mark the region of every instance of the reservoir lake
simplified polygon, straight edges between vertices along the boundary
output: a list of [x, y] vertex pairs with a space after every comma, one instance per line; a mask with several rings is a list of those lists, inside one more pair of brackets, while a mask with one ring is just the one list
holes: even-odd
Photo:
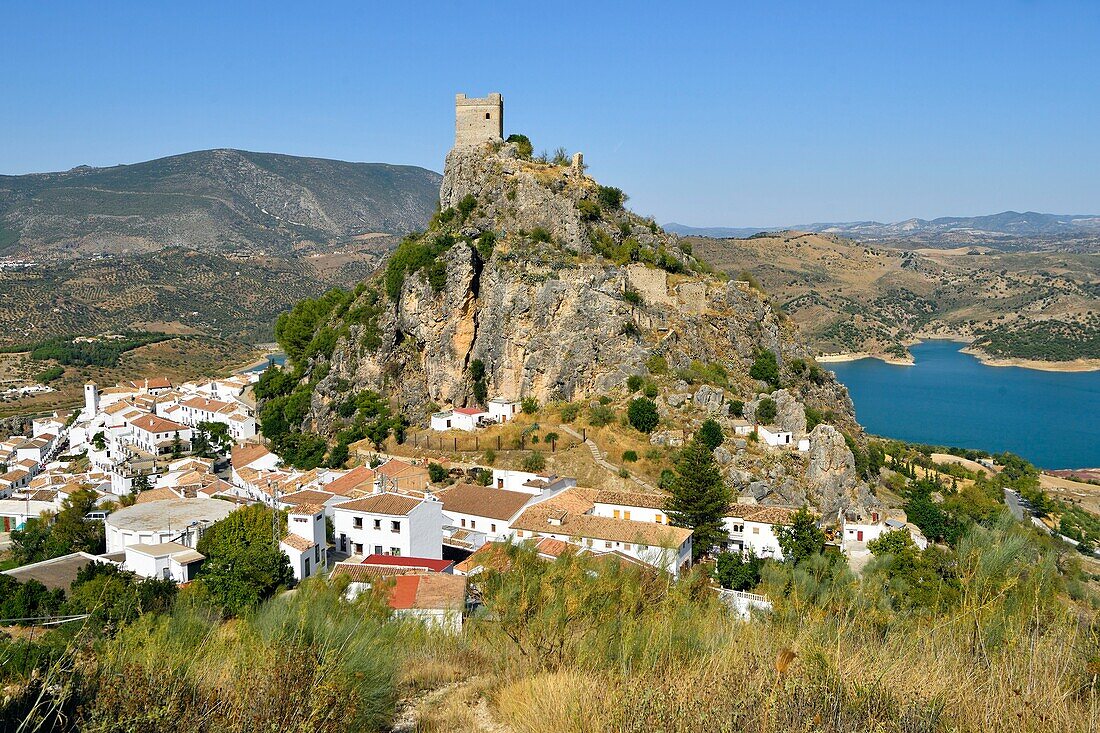
[[824, 365], [849, 389], [858, 421], [872, 434], [919, 443], [1015, 453], [1046, 469], [1100, 467], [1100, 372], [1048, 372], [1015, 367], [993, 367], [982, 364], [976, 357], [960, 352], [965, 343], [936, 340], [909, 347], [916, 361], [912, 366], [891, 365], [873, 358]]

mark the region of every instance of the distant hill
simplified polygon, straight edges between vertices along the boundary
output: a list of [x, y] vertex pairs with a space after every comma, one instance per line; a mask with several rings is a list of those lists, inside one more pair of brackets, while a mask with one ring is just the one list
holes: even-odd
[[916, 247], [952, 248], [970, 244], [982, 244], [1008, 251], [1036, 249], [1088, 252], [1100, 249], [1100, 215], [1066, 215], [1008, 211], [997, 214], [969, 217], [942, 217], [930, 220], [914, 218], [894, 223], [883, 223], [875, 221], [816, 223], [769, 228], [693, 227], [677, 224], [665, 225], [666, 229], [687, 236], [702, 236], [718, 238], [745, 237], [763, 231], [773, 232], [793, 231], [835, 234], [859, 241], [895, 242]]
[[747, 237], [762, 231], [767, 231], [767, 228], [739, 227], [694, 227], [673, 222], [662, 225], [665, 230], [682, 236], [693, 236], [717, 238], [740, 238]]
[[402, 233], [423, 228], [437, 206], [440, 175], [419, 167], [341, 161], [224, 149], [188, 153], [136, 164], [102, 168], [82, 166], [66, 172], [0, 177], [0, 255], [16, 256], [54, 252], [147, 252], [169, 247], [184, 247], [211, 253], [285, 253], [305, 243], [326, 244], [368, 233]]

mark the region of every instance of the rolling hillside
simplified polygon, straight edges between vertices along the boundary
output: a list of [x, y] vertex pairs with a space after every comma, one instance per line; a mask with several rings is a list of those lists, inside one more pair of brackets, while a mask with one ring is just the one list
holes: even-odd
[[66, 172], [0, 177], [0, 256], [25, 256], [44, 253], [137, 252], [176, 246], [212, 252], [290, 252], [304, 243], [325, 244], [368, 233], [400, 234], [423, 227], [436, 207], [440, 175], [418, 167], [360, 163], [223, 149], [194, 152], [141, 163], [104, 168], [78, 167]]

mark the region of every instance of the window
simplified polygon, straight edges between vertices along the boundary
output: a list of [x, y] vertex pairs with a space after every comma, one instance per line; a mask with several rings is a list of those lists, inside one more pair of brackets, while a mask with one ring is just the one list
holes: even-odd
[[470, 523], [470, 528], [472, 529], [476, 528], [476, 520], [471, 520]]
[[320, 562], [320, 546], [315, 544], [314, 549], [314, 558], [315, 562]]
[[374, 523], [373, 521], [375, 531], [376, 530], [381, 530], [381, 520], [379, 519], [374, 519]]
[[310, 574], [310, 560], [308, 557], [304, 559], [304, 564], [303, 577], [308, 577]]
[[491, 523], [490, 527], [491, 531], [491, 532], [495, 533], [497, 531], [496, 527], [498, 526], [494, 523]]
[[761, 532], [759, 527], [753, 527], [752, 530], [752, 534], [757, 535]]
[[605, 541], [605, 548], [608, 549], [612, 548], [612, 542], [610, 541]]
[[487, 112], [485, 114], [485, 119], [491, 119], [491, 113]]
[[359, 555], [363, 555], [363, 545], [360, 543], [353, 543], [354, 550], [354, 554]]
[[629, 543], [624, 543], [623, 548], [624, 550], [629, 551], [632, 549], [631, 544]]
[[363, 529], [363, 517], [353, 517], [353, 528], [358, 529]]
[[616, 509], [617, 510], [613, 510], [613, 518], [615, 519], [619, 519], [620, 517], [620, 510]]
[[658, 512], [655, 516], [655, 520], [653, 520], [657, 523], [663, 523], [664, 521], [663, 515], [659, 513]]
[[390, 550], [390, 554], [393, 556], [400, 556], [400, 548], [395, 547], [391, 547]]
[[629, 520], [631, 519], [631, 513], [629, 510], [625, 510], [624, 513], [624, 519]]
[[464, 528], [466, 527], [466, 520], [467, 519], [463, 518], [461, 519], [460, 520], [460, 526]]
[[391, 521], [391, 532], [396, 533], [400, 533], [401, 529], [401, 523], [398, 521]]
[[374, 554], [383, 554], [383, 546], [377, 545], [375, 546], [374, 547]]

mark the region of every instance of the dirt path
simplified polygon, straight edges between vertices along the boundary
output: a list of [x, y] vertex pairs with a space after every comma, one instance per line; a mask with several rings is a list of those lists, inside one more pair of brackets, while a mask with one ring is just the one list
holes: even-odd
[[[584, 438], [581, 433], [564, 424], [558, 426], [560, 430], [578, 439], [583, 440], [597, 465], [618, 476], [622, 468], [613, 464], [606, 460], [606, 453], [590, 438]], [[660, 490], [634, 473], [627, 471], [630, 479], [648, 492], [656, 493]]]
[[[482, 677], [473, 677], [465, 680], [448, 684], [436, 689], [428, 691], [407, 702], [395, 721], [390, 733], [414, 733], [421, 730], [430, 731], [462, 731], [466, 733], [514, 733], [511, 728], [500, 723], [493, 718], [487, 699], [479, 692]], [[447, 707], [452, 708], [447, 716]]]

